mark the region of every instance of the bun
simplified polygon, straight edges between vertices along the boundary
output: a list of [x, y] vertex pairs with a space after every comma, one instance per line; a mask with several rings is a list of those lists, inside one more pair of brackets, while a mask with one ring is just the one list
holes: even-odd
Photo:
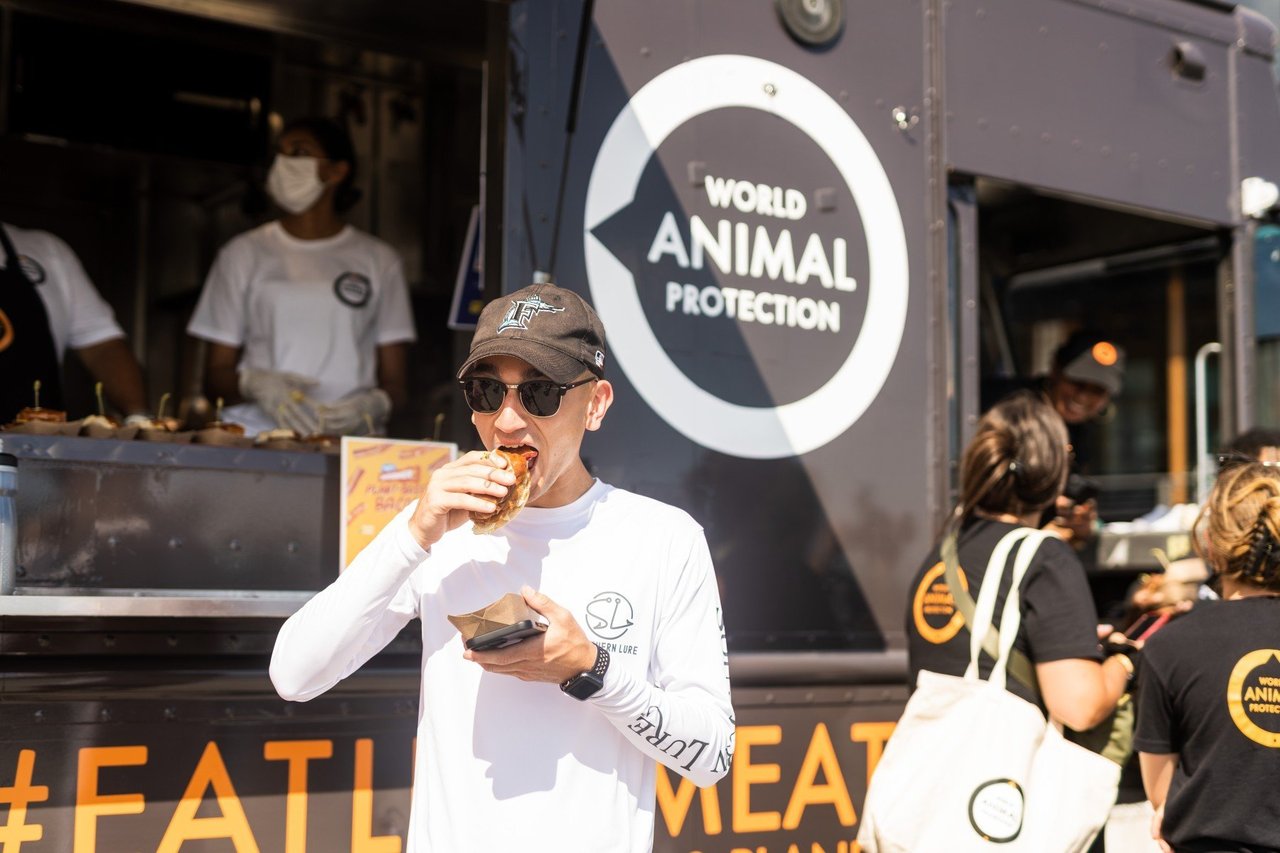
[[509, 468], [516, 477], [516, 482], [502, 499], [498, 501], [497, 508], [491, 513], [470, 512], [470, 517], [474, 525], [473, 529], [476, 534], [483, 534], [493, 532], [508, 523], [523, 507], [529, 498], [531, 483], [531, 473], [529, 469], [529, 460], [537, 455], [536, 451], [527, 446], [515, 447], [500, 447], [491, 452], [506, 459]]
[[14, 420], [15, 425], [36, 421], [53, 422], [59, 423], [66, 422], [66, 411], [40, 407], [26, 407], [19, 411]]

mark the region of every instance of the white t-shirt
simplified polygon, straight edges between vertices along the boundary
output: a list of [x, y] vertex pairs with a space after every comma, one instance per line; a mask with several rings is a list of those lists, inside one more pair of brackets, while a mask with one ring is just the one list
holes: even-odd
[[[579, 500], [562, 508], [527, 508], [495, 534], [476, 536], [469, 523], [447, 534], [426, 553], [413, 538], [407, 523], [416, 503], [397, 516], [328, 588], [317, 595], [283, 625], [271, 660], [271, 678], [283, 698], [305, 701], [319, 695], [377, 654], [415, 615], [421, 618], [423, 655], [415, 778], [407, 853], [488, 853], [492, 851], [647, 851], [653, 847], [656, 760], [703, 787], [714, 783], [730, 769], [734, 728], [723, 626], [716, 580], [702, 529], [682, 510], [597, 482]], [[530, 683], [484, 670], [463, 658], [463, 643], [445, 615], [472, 612], [527, 583], [570, 611], [590, 639], [611, 651], [603, 689], [584, 702], [565, 695], [555, 683]]]
[[[67, 348], [80, 349], [124, 336], [111, 308], [95, 289], [74, 252], [63, 240], [47, 232], [22, 229], [4, 223], [4, 228], [14, 245], [27, 278], [34, 283], [45, 307], [58, 358], [61, 363]], [[4, 268], [6, 259], [0, 250], [0, 269]]]
[[[377, 346], [415, 340], [414, 323], [400, 258], [389, 245], [348, 225], [332, 238], [299, 241], [274, 221], [233, 238], [221, 250], [210, 271], [202, 295], [187, 330], [192, 336], [243, 349], [239, 366], [293, 373], [318, 381], [308, 395], [322, 404], [376, 387]], [[275, 416], [247, 403], [227, 408], [224, 417], [255, 433], [277, 426]]]

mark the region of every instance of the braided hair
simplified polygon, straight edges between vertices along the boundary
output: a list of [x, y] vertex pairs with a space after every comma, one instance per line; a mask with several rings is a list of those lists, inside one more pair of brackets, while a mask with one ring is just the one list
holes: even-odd
[[1280, 472], [1274, 467], [1251, 463], [1233, 468], [1221, 474], [1196, 525], [1205, 527], [1195, 538], [1205, 560], [1222, 576], [1265, 589], [1280, 592]]

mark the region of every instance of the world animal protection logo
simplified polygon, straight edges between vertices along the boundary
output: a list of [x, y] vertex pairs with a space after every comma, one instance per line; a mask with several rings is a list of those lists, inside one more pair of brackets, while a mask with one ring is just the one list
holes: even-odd
[[1245, 736], [1256, 743], [1269, 748], [1280, 748], [1280, 649], [1259, 649], [1244, 655], [1232, 670], [1227, 689], [1227, 704], [1231, 719]]
[[910, 275], [906, 232], [893, 186], [873, 146], [847, 111], [818, 84], [792, 69], [759, 57], [723, 54], [698, 57], [666, 69], [643, 85], [617, 114], [597, 151], [583, 207], [584, 258], [592, 302], [608, 329], [613, 354], [642, 400], [672, 428], [702, 446], [739, 458], [778, 459], [809, 453], [839, 438], [865, 413], [879, 394], [895, 364], [907, 320]]
[[[933, 644], [940, 645], [948, 642], [957, 635], [964, 623], [964, 617], [955, 607], [954, 597], [946, 582], [944, 563], [938, 562], [923, 576], [914, 594], [912, 610], [914, 625], [921, 638]], [[962, 587], [968, 591], [968, 582], [963, 570], [959, 570], [959, 576]]]

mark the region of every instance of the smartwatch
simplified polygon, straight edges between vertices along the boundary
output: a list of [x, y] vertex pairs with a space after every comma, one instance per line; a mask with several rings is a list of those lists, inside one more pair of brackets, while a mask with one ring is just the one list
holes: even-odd
[[610, 656], [608, 651], [597, 644], [597, 654], [594, 666], [590, 670], [572, 677], [561, 683], [560, 688], [563, 692], [579, 700], [585, 700], [599, 691], [603, 686], [603, 679], [609, 665]]

